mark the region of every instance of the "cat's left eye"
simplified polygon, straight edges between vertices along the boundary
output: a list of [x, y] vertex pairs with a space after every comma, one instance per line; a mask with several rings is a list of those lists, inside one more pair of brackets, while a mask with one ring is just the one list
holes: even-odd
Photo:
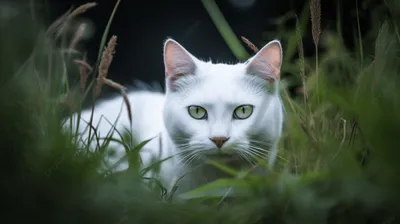
[[188, 110], [189, 115], [195, 119], [199, 120], [206, 119], [207, 119], [207, 112], [203, 107], [199, 106], [190, 106], [189, 105]]
[[233, 118], [238, 119], [246, 119], [252, 115], [253, 111], [253, 106], [251, 105], [243, 105], [236, 107], [233, 114]]

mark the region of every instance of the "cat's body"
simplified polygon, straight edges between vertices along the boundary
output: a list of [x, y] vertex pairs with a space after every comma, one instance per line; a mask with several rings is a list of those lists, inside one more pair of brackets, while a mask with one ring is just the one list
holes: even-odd
[[[282, 131], [283, 111], [278, 89], [279, 75], [282, 57], [282, 50], [278, 41], [271, 42], [245, 63], [233, 64], [215, 64], [197, 59], [176, 42], [168, 39], [164, 47], [164, 60], [166, 72], [166, 93], [147, 91], [134, 91], [128, 95], [132, 110], [132, 133], [137, 143], [153, 138], [142, 150], [141, 155], [145, 166], [149, 165], [152, 156], [160, 156], [161, 159], [174, 156], [161, 164], [160, 179], [170, 189], [180, 175], [190, 172], [178, 182], [179, 190], [184, 191], [224, 176], [222, 172], [205, 162], [208, 158], [223, 163], [236, 169], [248, 168], [255, 162], [254, 157], [263, 157], [268, 158], [270, 167], [275, 161], [277, 150], [277, 145]], [[129, 128], [129, 121], [126, 109], [122, 99], [118, 97], [96, 105], [93, 123], [95, 127], [103, 115], [108, 121], [103, 119], [98, 127], [99, 137], [104, 137], [109, 131], [116, 118], [120, 117], [116, 128], [121, 131], [125, 127]], [[124, 149], [117, 143], [110, 143], [112, 147], [118, 147], [116, 158], [110, 158], [109, 162], [114, 163], [124, 155]], [[86, 121], [90, 120], [91, 110], [82, 111], [81, 117]], [[125, 169], [129, 166], [126, 162], [119, 165], [118, 170]], [[115, 138], [119, 138], [117, 134], [113, 134]]]

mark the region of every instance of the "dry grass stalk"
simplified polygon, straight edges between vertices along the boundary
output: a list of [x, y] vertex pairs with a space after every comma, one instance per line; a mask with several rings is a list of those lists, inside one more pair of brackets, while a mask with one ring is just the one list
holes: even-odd
[[109, 85], [110, 86], [121, 91], [125, 91], [126, 87], [124, 87], [124, 86], [109, 79], [105, 78], [103, 78], [103, 84]]
[[130, 102], [127, 95], [125, 90], [122, 90], [121, 93], [123, 97], [124, 103], [126, 104], [127, 108], [128, 116], [130, 123], [131, 127], [132, 125], [132, 115]]
[[246, 38], [242, 36], [241, 37], [241, 38], [249, 47], [251, 49], [255, 52], [253, 53], [257, 53], [259, 50], [253, 43]]
[[127, 107], [128, 117], [131, 124], [132, 126], [132, 118], [131, 107], [126, 91], [126, 87], [109, 79], [105, 78], [103, 78], [103, 84], [109, 85], [110, 86], [120, 91], [122, 95], [124, 102], [125, 103]]
[[86, 27], [86, 24], [82, 23], [83, 24], [80, 24], [76, 32], [74, 37], [71, 42], [70, 47], [70, 49], [76, 49], [76, 46], [80, 40], [81, 40], [84, 35]]
[[59, 102], [62, 107], [68, 109], [68, 110], [70, 113], [74, 113], [78, 111], [78, 107], [76, 103], [79, 98], [78, 92], [74, 90], [69, 90]]
[[65, 22], [69, 14], [71, 13], [72, 9], [71, 7], [69, 10], [62, 15], [51, 24], [48, 28], [46, 32], [47, 35], [51, 34], [55, 32], [59, 26]]
[[88, 2], [90, 3], [86, 3], [78, 7], [70, 13], [68, 17], [71, 18], [84, 13], [89, 9], [94, 7], [98, 5], [97, 4], [96, 2]]
[[321, 0], [311, 0], [310, 3], [311, 22], [312, 24], [312, 34], [315, 46], [317, 46], [319, 42], [319, 38], [321, 33]]
[[299, 93], [301, 92], [302, 93], [304, 98], [304, 102], [305, 106], [307, 105], [307, 101], [308, 97], [306, 85], [305, 69], [304, 54], [304, 49], [303, 44], [300, 27], [300, 23], [298, 18], [296, 15], [296, 32], [298, 47], [299, 60], [300, 74], [302, 81], [302, 87], [298, 89]]
[[86, 54], [85, 53], [82, 60], [74, 60], [75, 63], [79, 65], [80, 79], [80, 86], [83, 91], [86, 87], [87, 80], [88, 76], [88, 73], [92, 71], [93, 70], [91, 66], [86, 62], [87, 58]]
[[88, 10], [98, 5], [97, 4], [96, 2], [91, 2], [82, 5], [78, 7], [70, 13], [67, 13], [64, 19], [61, 21], [60, 26], [61, 26], [56, 35], [58, 37], [65, 31], [68, 26], [68, 21], [77, 16], [84, 13]]
[[130, 121], [131, 125], [132, 124], [132, 120], [131, 105], [128, 98], [126, 91], [125, 92], [126, 88], [122, 85], [107, 78], [109, 68], [113, 59], [113, 57], [115, 53], [115, 48], [117, 44], [117, 36], [113, 35], [110, 39], [107, 45], [102, 54], [101, 61], [100, 59], [99, 71], [97, 80], [97, 84], [94, 89], [94, 97], [98, 97], [101, 91], [103, 85], [105, 84], [114, 88], [120, 91], [122, 95], [124, 102], [125, 103], [127, 107], [128, 117]]
[[70, 54], [68, 55], [76, 54], [80, 54], [81, 52], [75, 49], [67, 48], [63, 49], [60, 49], [60, 52], [63, 54]]
[[110, 39], [102, 54], [102, 55], [99, 67], [99, 71], [97, 80], [97, 84], [94, 90], [94, 97], [98, 97], [101, 91], [101, 89], [104, 83], [104, 81], [107, 77], [109, 68], [113, 59], [113, 57], [115, 53], [115, 49], [117, 42], [117, 36], [113, 35]]
[[[319, 93], [319, 63], [318, 48], [319, 40], [321, 32], [321, 0], [311, 0], [310, 3], [311, 22], [312, 24], [312, 34], [314, 42], [315, 48], [315, 60], [316, 80], [316, 92]], [[317, 95], [317, 101], [319, 101], [319, 95]]]

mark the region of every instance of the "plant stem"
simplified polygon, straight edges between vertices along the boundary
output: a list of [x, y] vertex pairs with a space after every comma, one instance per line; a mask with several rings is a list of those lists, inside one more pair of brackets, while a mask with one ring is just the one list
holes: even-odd
[[[98, 57], [97, 58], [96, 65], [93, 72], [93, 78], [91, 82], [92, 85], [96, 80], [96, 73], [97, 75], [99, 65], [101, 60], [101, 56], [103, 52], [107, 39], [108, 35], [111, 25], [113, 19], [117, 10], [121, 0], [117, 0], [110, 17], [109, 18], [104, 32], [103, 33], [99, 49]], [[92, 125], [94, 113], [94, 109], [97, 98], [95, 97], [94, 96], [92, 100], [91, 113], [90, 120], [89, 124]], [[91, 129], [89, 129], [88, 144], [89, 145], [90, 145]]]
[[249, 55], [237, 37], [234, 33], [222, 14], [214, 0], [202, 0], [202, 2], [204, 6], [216, 27], [236, 58], [239, 60], [245, 60], [249, 58]]
[[320, 88], [319, 83], [319, 61], [318, 57], [319, 59], [318, 52], [318, 43], [315, 43], [315, 47], [316, 53], [315, 57], [316, 57], [315, 61], [316, 77], [316, 84], [317, 92], [316, 90], [317, 96], [317, 103], [319, 103], [319, 86]]
[[360, 52], [360, 56], [361, 68], [365, 67], [363, 65], [363, 46], [362, 42], [361, 27], [359, 17], [358, 0], [356, 0], [356, 15], [357, 15], [356, 17], [357, 21], [358, 37]]

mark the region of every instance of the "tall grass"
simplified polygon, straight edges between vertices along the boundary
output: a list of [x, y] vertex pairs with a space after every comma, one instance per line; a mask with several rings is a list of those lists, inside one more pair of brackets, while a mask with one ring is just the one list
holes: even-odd
[[[157, 170], [157, 163], [143, 169], [140, 165], [139, 149], [147, 142], [135, 143], [129, 132], [124, 133], [111, 129], [108, 137], [115, 131], [121, 139], [98, 139], [95, 124], [85, 124], [92, 132], [91, 137], [83, 142], [76, 130], [61, 129], [65, 116], [80, 111], [84, 97], [92, 97], [94, 103], [103, 84], [116, 88], [125, 97], [125, 90], [123, 86], [112, 81], [107, 75], [114, 53], [118, 54], [117, 36], [109, 36], [107, 27], [100, 47], [98, 61], [91, 64], [85, 60], [85, 53], [75, 47], [79, 41], [79, 28], [71, 38], [64, 34], [75, 14], [89, 5], [68, 12], [47, 29], [24, 16], [12, 19], [1, 19], [0, 55], [1, 67], [0, 102], [1, 142], [2, 148], [0, 190], [4, 207], [2, 214], [3, 222], [83, 223], [288, 223], [395, 223], [399, 209], [399, 200], [400, 179], [398, 175], [400, 154], [398, 136], [400, 124], [399, 77], [400, 66], [398, 54], [399, 43], [396, 20], [389, 19], [382, 23], [371, 48], [366, 47], [372, 43], [363, 44], [362, 61], [359, 52], [347, 50], [337, 32], [322, 32], [319, 26], [313, 25], [316, 34], [321, 34], [314, 46], [321, 45], [327, 50], [316, 58], [305, 58], [302, 45], [303, 20], [298, 18], [297, 29], [284, 39], [294, 41], [283, 46], [298, 51], [298, 63], [289, 65], [289, 55], [284, 64], [291, 69], [283, 69], [299, 80], [302, 85], [302, 95], [295, 98], [289, 97], [285, 88], [282, 93], [286, 111], [285, 131], [280, 146], [279, 169], [268, 178], [247, 173], [233, 171], [226, 167], [214, 164], [232, 174], [232, 178], [221, 179], [182, 195], [187, 201], [173, 202], [174, 192], [167, 192], [156, 179], [144, 182], [144, 175], [149, 169]], [[130, 168], [126, 172], [114, 173], [112, 167], [104, 167], [105, 150], [110, 141], [118, 142], [126, 149]], [[234, 195], [227, 197], [224, 191], [218, 191], [234, 186], [237, 190]], [[30, 31], [23, 37], [18, 27], [29, 27]], [[394, 13], [395, 2], [386, 1]], [[90, 151], [88, 145], [94, 145], [95, 151]], [[256, 51], [258, 46], [250, 45]], [[311, 12], [311, 16], [319, 15]]]

